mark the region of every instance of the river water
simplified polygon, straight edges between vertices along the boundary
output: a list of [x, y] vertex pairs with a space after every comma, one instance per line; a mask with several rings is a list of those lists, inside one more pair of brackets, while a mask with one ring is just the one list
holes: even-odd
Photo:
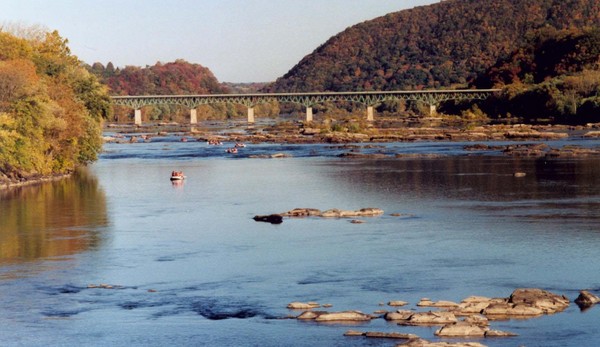
[[[301, 313], [285, 309], [290, 301], [312, 301], [332, 305], [331, 311], [356, 310], [367, 312], [392, 308], [380, 304], [393, 300], [409, 301], [409, 310], [422, 298], [458, 301], [471, 295], [507, 298], [515, 288], [538, 287], [575, 299], [582, 288], [600, 294], [600, 158], [552, 159], [509, 158], [493, 152], [465, 152], [461, 143], [397, 143], [372, 146], [298, 145], [250, 145], [235, 155], [225, 154], [224, 147], [170, 137], [137, 144], [107, 144], [99, 161], [67, 180], [0, 193], [0, 344], [4, 346], [94, 345], [127, 346], [205, 345], [225, 346], [394, 346], [398, 341], [343, 337], [345, 330], [406, 332], [433, 340], [436, 327], [401, 327], [378, 318], [366, 324], [343, 325], [307, 323], [284, 317]], [[487, 346], [600, 346], [600, 306], [582, 312], [574, 303], [563, 313], [534, 319], [493, 322], [491, 328], [518, 333], [519, 337], [478, 340]], [[277, 225], [253, 221], [255, 215], [283, 212], [297, 207], [355, 209], [374, 206], [385, 210], [383, 217], [363, 218], [364, 224], [354, 224], [345, 219], [296, 218]], [[385, 153], [424, 153], [442, 155], [434, 158], [344, 159], [336, 155], [350, 151]], [[172, 170], [184, 170], [187, 180], [175, 185], [168, 180]], [[251, 154], [289, 153], [290, 158], [252, 159]], [[516, 171], [528, 173], [523, 179], [512, 176]], [[114, 288], [87, 288], [106, 283]], [[584, 146], [597, 146], [598, 142], [582, 141]]]

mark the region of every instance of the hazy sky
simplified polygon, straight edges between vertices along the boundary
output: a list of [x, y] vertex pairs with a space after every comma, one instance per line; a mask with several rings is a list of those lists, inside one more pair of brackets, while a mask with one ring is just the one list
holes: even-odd
[[78, 0], [0, 0], [0, 24], [15, 23], [30, 25], [41, 25], [52, 30], [58, 30], [61, 36], [68, 39], [72, 52], [87, 63], [101, 62], [105, 65], [111, 60], [116, 67], [154, 65], [157, 61], [166, 62], [182, 59], [208, 67], [221, 82], [264, 82], [274, 80], [287, 72], [306, 55], [310, 53], [332, 36], [357, 23], [403, 9], [435, 3], [440, 0]]

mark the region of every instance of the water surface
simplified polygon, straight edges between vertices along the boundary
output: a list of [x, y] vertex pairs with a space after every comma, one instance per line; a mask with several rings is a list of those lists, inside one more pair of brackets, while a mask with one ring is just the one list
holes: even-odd
[[[406, 300], [412, 309], [421, 297], [458, 301], [470, 295], [506, 297], [518, 287], [538, 287], [575, 298], [581, 288], [600, 294], [600, 160], [591, 158], [560, 160], [507, 158], [495, 153], [466, 153], [460, 143], [383, 144], [374, 146], [298, 145], [250, 145], [234, 157], [223, 152], [225, 148], [196, 142], [179, 143], [174, 139], [134, 144], [110, 144], [98, 162], [68, 180], [2, 193], [0, 206], [0, 341], [4, 345], [261, 345], [394, 346], [396, 341], [376, 341], [341, 336], [347, 330], [412, 332], [430, 340], [436, 328], [400, 327], [380, 319], [361, 325], [322, 325], [281, 318], [299, 313], [284, 308], [290, 301], [313, 301], [332, 304], [335, 311], [354, 309], [372, 313], [390, 300]], [[582, 312], [573, 304], [563, 313], [525, 321], [494, 322], [492, 328], [519, 333], [516, 338], [480, 340], [488, 346], [576, 346], [600, 344], [599, 307]], [[386, 210], [382, 217], [364, 218], [365, 224], [351, 224], [347, 219], [291, 218], [278, 225], [254, 222], [252, 216], [286, 211], [298, 207], [356, 209], [373, 206]], [[336, 158], [349, 150], [378, 153], [433, 153], [449, 155], [441, 158], [363, 160]], [[168, 179], [171, 170], [183, 170], [188, 177], [183, 184], [172, 184]], [[250, 155], [268, 154], [286, 152], [293, 158], [275, 159], [249, 159]], [[87, 288], [91, 285], [108, 284], [115, 288]], [[525, 178], [514, 178], [515, 171], [528, 173]]]

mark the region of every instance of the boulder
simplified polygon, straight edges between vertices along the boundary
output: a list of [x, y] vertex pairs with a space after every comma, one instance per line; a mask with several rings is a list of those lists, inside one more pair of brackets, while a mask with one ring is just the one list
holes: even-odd
[[488, 318], [482, 315], [478, 314], [474, 314], [474, 315], [467, 316], [464, 320], [464, 322], [471, 324], [480, 326], [485, 327], [489, 325], [489, 321]]
[[412, 311], [402, 310], [400, 310], [396, 312], [389, 312], [384, 315], [384, 319], [388, 321], [405, 321], [409, 320], [412, 315], [416, 313]]
[[318, 315], [315, 319], [315, 321], [320, 322], [328, 322], [347, 321], [351, 321], [355, 322], [362, 321], [369, 321], [373, 318], [368, 315], [358, 311], [344, 311], [340, 312], [323, 313]]
[[544, 314], [543, 310], [539, 308], [523, 304], [516, 305], [511, 303], [505, 303], [493, 303], [487, 306], [482, 312], [482, 314], [496, 318], [525, 317], [532, 317], [539, 316]]
[[291, 302], [293, 303], [289, 303], [287, 306], [288, 309], [299, 309], [306, 310], [315, 308], [319, 308], [321, 306], [317, 303], [313, 302], [304, 303], [302, 302]]
[[575, 303], [582, 309], [588, 308], [600, 302], [600, 297], [597, 296], [588, 291], [584, 290], [581, 290], [579, 296], [575, 299]]
[[389, 301], [388, 304], [390, 306], [396, 307], [400, 306], [404, 306], [408, 304], [408, 302], [404, 301], [396, 300], [398, 301]]
[[296, 318], [299, 320], [314, 320], [321, 315], [328, 313], [325, 311], [306, 311], [297, 316]]
[[485, 336], [486, 338], [499, 337], [511, 337], [518, 336], [518, 334], [513, 333], [504, 331], [494, 330], [488, 330], [485, 332]]
[[435, 334], [436, 336], [445, 337], [484, 337], [485, 335], [486, 329], [478, 325], [472, 324], [462, 321], [451, 324], [446, 325], [436, 331]]
[[537, 308], [541, 310], [546, 314], [550, 314], [563, 311], [569, 306], [569, 302], [568, 298], [541, 289], [533, 288], [521, 288], [514, 291], [509, 298], [508, 302], [514, 304], [521, 304]]
[[283, 222], [283, 218], [281, 215], [277, 214], [273, 214], [269, 215], [258, 215], [252, 218], [256, 221], [259, 222], [267, 222], [273, 224], [280, 224]]
[[420, 300], [417, 304], [417, 306], [424, 307], [436, 307], [440, 308], [445, 307], [457, 307], [458, 305], [457, 303], [450, 301], [435, 301], [435, 302], [425, 298]]
[[456, 317], [453, 313], [449, 312], [437, 311], [430, 311], [426, 312], [416, 312], [411, 315], [407, 320], [399, 322], [398, 324], [403, 325], [411, 326], [418, 325], [442, 325], [454, 323], [458, 321]]

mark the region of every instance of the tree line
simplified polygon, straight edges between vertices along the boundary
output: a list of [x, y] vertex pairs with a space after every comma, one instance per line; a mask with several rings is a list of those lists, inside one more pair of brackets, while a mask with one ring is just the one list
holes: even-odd
[[57, 31], [49, 32], [35, 28], [26, 29], [20, 28], [17, 33], [11, 32], [10, 28], [0, 28], [0, 181], [16, 181], [38, 176], [44, 176], [69, 172], [78, 166], [96, 160], [102, 145], [101, 137], [102, 120], [111, 115], [111, 105], [107, 87], [101, 84], [96, 77], [85, 69], [82, 63], [69, 50], [67, 40], [61, 37]]

